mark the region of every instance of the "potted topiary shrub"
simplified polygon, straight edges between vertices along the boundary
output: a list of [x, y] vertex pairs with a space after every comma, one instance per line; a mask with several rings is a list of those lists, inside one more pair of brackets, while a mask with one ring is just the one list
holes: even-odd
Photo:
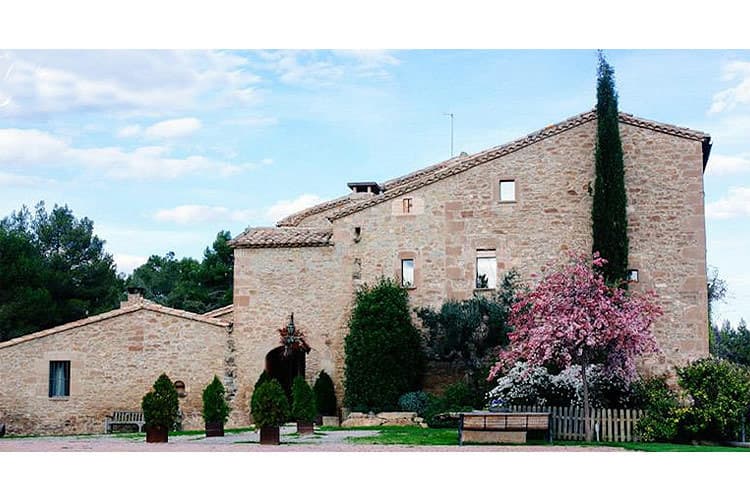
[[312, 389], [302, 376], [298, 376], [293, 380], [292, 393], [292, 416], [297, 424], [297, 432], [300, 434], [310, 434], [314, 432], [313, 422], [317, 416], [317, 412], [314, 394]]
[[216, 375], [210, 384], [203, 390], [203, 408], [202, 413], [205, 423], [205, 427], [206, 437], [213, 437], [224, 436], [224, 426], [231, 410], [225, 399], [225, 388]]
[[274, 379], [261, 383], [255, 391], [251, 400], [251, 413], [256, 426], [260, 429], [260, 444], [277, 445], [280, 443], [280, 436], [279, 427], [285, 423], [289, 415], [289, 404], [283, 389], [277, 380]]
[[162, 373], [153, 385], [153, 389], [145, 395], [142, 401], [142, 408], [145, 422], [146, 438], [146, 442], [151, 443], [164, 442], [168, 442], [168, 434], [179, 417], [179, 411], [178, 394], [172, 382], [166, 374]]
[[319, 415], [321, 416], [321, 421], [322, 425], [339, 425], [337, 414], [337, 400], [332, 379], [325, 371], [321, 371], [314, 385], [313, 389], [315, 396], [316, 407]]

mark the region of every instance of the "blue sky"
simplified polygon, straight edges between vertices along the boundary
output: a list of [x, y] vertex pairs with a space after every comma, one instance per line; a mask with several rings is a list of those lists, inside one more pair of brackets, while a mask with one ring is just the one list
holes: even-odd
[[[382, 181], [447, 158], [450, 154], [449, 111], [455, 114], [455, 152], [472, 152], [503, 143], [593, 107], [595, 100], [595, 52], [591, 50], [561, 51], [262, 51], [248, 51], [0, 51], [0, 215], [44, 199], [48, 205], [68, 204], [78, 216], [89, 216], [122, 271], [127, 273], [153, 253], [198, 257], [220, 229], [229, 229], [234, 235], [249, 225], [267, 225], [298, 209], [345, 193], [347, 181]], [[621, 110], [646, 118], [702, 130], [712, 135], [714, 146], [705, 177], [709, 265], [716, 266], [729, 287], [729, 296], [717, 314], [734, 322], [750, 315], [750, 274], [744, 256], [750, 237], [750, 51], [609, 51], [606, 55], [615, 68]]]

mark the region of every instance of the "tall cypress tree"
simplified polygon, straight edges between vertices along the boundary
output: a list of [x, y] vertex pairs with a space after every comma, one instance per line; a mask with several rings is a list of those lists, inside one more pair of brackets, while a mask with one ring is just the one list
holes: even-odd
[[614, 71], [600, 50], [599, 55], [597, 90], [597, 139], [595, 155], [595, 167], [596, 173], [592, 212], [593, 238], [593, 251], [598, 253], [609, 262], [602, 269], [606, 280], [611, 283], [625, 282], [627, 275], [628, 252], [627, 215], [626, 211], [627, 201], [625, 187], [623, 153], [619, 131], [618, 98], [615, 88]]

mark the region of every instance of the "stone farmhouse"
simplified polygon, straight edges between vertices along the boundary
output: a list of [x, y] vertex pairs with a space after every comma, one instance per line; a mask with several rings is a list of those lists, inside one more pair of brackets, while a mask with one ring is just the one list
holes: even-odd
[[[235, 256], [234, 305], [202, 315], [161, 307], [132, 293], [119, 309], [0, 344], [0, 417], [12, 434], [102, 432], [105, 416], [119, 409], [139, 409], [141, 399], [159, 374], [166, 371], [180, 391], [185, 428], [201, 428], [201, 392], [215, 374], [223, 377], [233, 409], [228, 426], [248, 425], [250, 396], [260, 372], [266, 368], [285, 383], [301, 372], [312, 382], [322, 369], [333, 377], [339, 397], [343, 394], [344, 340], [356, 288], [385, 276], [395, 278], [408, 288], [412, 306], [438, 306], [447, 299], [462, 299], [492, 290], [506, 272], [514, 267], [529, 284], [542, 275], [545, 264], [571, 250], [580, 253], [591, 252], [591, 186], [594, 179], [596, 112], [588, 111], [509, 143], [470, 155], [465, 154], [384, 183], [352, 181], [349, 194], [294, 214], [267, 228], [249, 228], [232, 241]], [[656, 290], [664, 313], [654, 329], [662, 352], [641, 362], [642, 372], [662, 372], [708, 354], [705, 232], [703, 174], [711, 148], [708, 134], [620, 113], [620, 129], [625, 156], [632, 290]], [[288, 324], [292, 312], [297, 330], [305, 332], [310, 353], [282, 357], [278, 330]]]

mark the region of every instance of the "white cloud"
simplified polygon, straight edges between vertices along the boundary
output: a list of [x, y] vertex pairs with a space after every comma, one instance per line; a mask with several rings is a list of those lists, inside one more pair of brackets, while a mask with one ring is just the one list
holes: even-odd
[[192, 174], [208, 174], [225, 176], [256, 168], [258, 165], [249, 163], [237, 164], [212, 159], [198, 155], [181, 158], [170, 156], [169, 148], [161, 146], [142, 147], [131, 150], [125, 150], [119, 147], [83, 148], [76, 148], [61, 139], [42, 131], [31, 129], [0, 129], [0, 166], [9, 168], [63, 166], [82, 167], [107, 177], [122, 179], [143, 179], [164, 178], [171, 179]]
[[191, 117], [185, 118], [166, 120], [154, 124], [145, 129], [145, 135], [150, 138], [155, 139], [168, 139], [186, 136], [191, 134], [200, 129], [202, 125], [200, 120], [196, 118]]
[[710, 157], [706, 170], [706, 174], [714, 176], [727, 175], [743, 173], [750, 171], [750, 155], [746, 154], [742, 154], [733, 156], [715, 154]]
[[274, 117], [254, 116], [247, 116], [249, 117], [232, 118], [224, 120], [222, 123], [228, 125], [233, 125], [253, 127], [262, 127], [275, 125], [278, 123], [278, 119]]
[[119, 273], [131, 274], [135, 268], [136, 268], [147, 262], [148, 257], [125, 254], [119, 253], [112, 255]]
[[265, 215], [272, 220], [277, 221], [287, 216], [322, 202], [324, 200], [317, 195], [311, 194], [303, 194], [292, 200], [280, 200], [265, 210]]
[[280, 81], [286, 84], [313, 87], [322, 87], [331, 86], [348, 78], [360, 79], [387, 78], [389, 74], [387, 67], [399, 64], [399, 60], [386, 51], [370, 51], [366, 50], [336, 51], [330, 52], [281, 50], [260, 52], [261, 67], [269, 69], [277, 74]]
[[740, 217], [750, 216], [750, 188], [744, 187], [731, 187], [729, 191], [728, 195], [714, 202], [707, 203], [705, 209], [706, 217], [710, 219], [728, 219]]
[[211, 222], [241, 222], [245, 224], [265, 224], [275, 222], [291, 214], [317, 204], [323, 201], [321, 197], [311, 194], [304, 194], [292, 200], [281, 200], [262, 210], [246, 209], [232, 209], [222, 206], [197, 205], [181, 205], [173, 208], [160, 210], [152, 215], [155, 220], [161, 222], [170, 222], [182, 225]]
[[228, 221], [245, 222], [257, 215], [257, 212], [250, 210], [231, 210], [225, 207], [219, 206], [193, 205], [183, 205], [168, 209], [158, 210], [154, 215], [154, 219], [161, 222], [173, 222], [179, 224], [186, 224], [210, 222], [219, 222]]
[[116, 136], [120, 138], [127, 138], [139, 136], [142, 132], [142, 127], [139, 125], [130, 125], [121, 128], [118, 130]]
[[54, 184], [54, 180], [33, 176], [19, 175], [1, 172], [0, 173], [0, 187], [38, 187], [40, 186]]
[[255, 103], [259, 98], [254, 87], [261, 79], [248, 71], [248, 60], [240, 55], [218, 51], [14, 51], [3, 53], [0, 62], [0, 103], [6, 103], [0, 110], [3, 115], [18, 116], [76, 111], [119, 111], [150, 115], [155, 115], [193, 108], [200, 97], [217, 106]]
[[750, 62], [740, 61], [734, 61], [724, 65], [723, 70], [723, 79], [727, 81], [733, 81], [740, 80], [734, 86], [716, 93], [713, 98], [709, 113], [718, 113], [731, 110], [738, 105], [746, 104], [750, 104]]

